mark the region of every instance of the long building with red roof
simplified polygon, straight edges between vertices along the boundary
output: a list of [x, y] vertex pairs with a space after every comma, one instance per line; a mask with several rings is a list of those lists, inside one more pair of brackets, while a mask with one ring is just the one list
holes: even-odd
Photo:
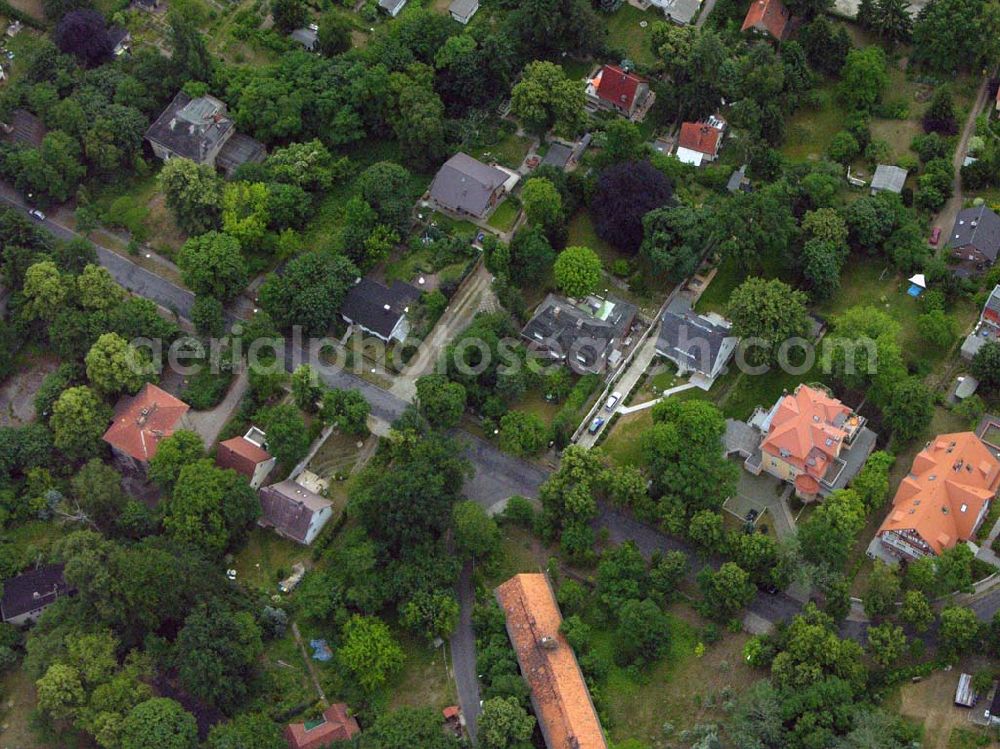
[[530, 689], [533, 708], [548, 749], [607, 749], [607, 743], [587, 687], [572, 649], [560, 631], [562, 619], [557, 602], [547, 578], [544, 574], [517, 574], [496, 589], [496, 597], [506, 616], [507, 631], [516, 652], [522, 673]]

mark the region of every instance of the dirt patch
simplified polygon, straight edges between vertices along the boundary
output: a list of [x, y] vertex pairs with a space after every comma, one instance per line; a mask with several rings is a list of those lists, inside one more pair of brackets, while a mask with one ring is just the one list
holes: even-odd
[[976, 664], [964, 663], [950, 671], [939, 671], [918, 683], [905, 684], [901, 689], [899, 712], [904, 716], [923, 723], [925, 732], [923, 746], [927, 749], [948, 749], [950, 736], [955, 729], [982, 730], [970, 721], [971, 710], [955, 706], [953, 701], [960, 673], [974, 673], [976, 669], [987, 665], [985, 660]]
[[10, 377], [0, 387], [0, 426], [20, 426], [34, 421], [36, 416], [34, 404], [34, 398], [44, 378], [58, 367], [58, 360], [52, 357], [46, 357], [33, 360], [24, 368]]
[[43, 22], [46, 20], [42, 6], [41, 0], [10, 0], [10, 5], [15, 8]]
[[165, 203], [165, 196], [158, 191], [150, 200], [148, 204], [149, 212], [144, 222], [151, 238], [151, 243], [159, 254], [169, 257], [174, 257], [184, 243], [187, 238], [186, 234], [179, 229]]

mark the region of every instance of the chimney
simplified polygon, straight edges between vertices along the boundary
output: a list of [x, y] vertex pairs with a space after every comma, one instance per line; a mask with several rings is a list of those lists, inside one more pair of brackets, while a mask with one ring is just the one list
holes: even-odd
[[554, 638], [550, 636], [544, 636], [540, 639], [539, 643], [542, 648], [550, 651], [554, 650], [558, 648], [558, 641]]

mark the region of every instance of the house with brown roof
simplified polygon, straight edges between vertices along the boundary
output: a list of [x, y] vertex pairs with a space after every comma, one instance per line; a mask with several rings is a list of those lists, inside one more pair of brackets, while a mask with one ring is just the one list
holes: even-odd
[[220, 468], [231, 469], [248, 478], [251, 487], [258, 490], [276, 464], [276, 460], [266, 449], [266, 433], [254, 426], [243, 436], [230, 439], [220, 443], [216, 455], [216, 463]]
[[494, 593], [505, 614], [507, 631], [516, 653], [522, 674], [530, 689], [533, 708], [548, 749], [607, 749], [607, 743], [590, 695], [573, 651], [559, 629], [563, 619], [546, 574], [518, 574], [499, 586]]
[[280, 535], [305, 545], [311, 544], [333, 514], [333, 503], [292, 480], [286, 480], [279, 483], [270, 485], [260, 491], [262, 513], [258, 523], [264, 528], [272, 528]]
[[613, 65], [603, 65], [592, 78], [587, 81], [586, 90], [588, 107], [593, 111], [598, 110], [613, 111], [635, 122], [641, 121], [655, 101], [655, 94], [651, 91], [647, 81], [627, 69]]
[[757, 410], [750, 420], [749, 426], [761, 435], [758, 448], [749, 455], [744, 465], [751, 472], [758, 475], [763, 471], [793, 485], [797, 496], [804, 501], [814, 501], [844, 487], [861, 469], [875, 445], [876, 435], [865, 426], [866, 420], [820, 387], [800, 384], [793, 393], [783, 395], [769, 411]]
[[869, 555], [893, 561], [939, 555], [944, 551], [973, 538], [1000, 486], [1000, 461], [974, 432], [939, 435], [929, 442], [914, 460], [910, 471], [900, 484], [894, 497], [890, 511], [880, 527], [868, 551]]
[[681, 162], [697, 166], [716, 160], [720, 149], [725, 129], [725, 122], [717, 117], [711, 117], [704, 121], [698, 122], [686, 122], [682, 123], [678, 139], [678, 147], [675, 155]]
[[348, 714], [348, 706], [342, 702], [332, 705], [325, 710], [320, 718], [302, 723], [287, 724], [284, 733], [289, 749], [325, 749], [337, 742], [347, 741], [360, 733], [360, 728], [355, 718]]
[[780, 0], [753, 0], [742, 24], [741, 31], [750, 31], [770, 36], [777, 41], [782, 41], [787, 37], [790, 30], [791, 15], [788, 9]]
[[153, 384], [147, 383], [136, 396], [123, 396], [116, 405], [112, 424], [102, 438], [110, 446], [115, 460], [120, 470], [131, 475], [145, 476], [149, 462], [156, 453], [159, 443], [179, 429], [191, 429], [187, 416], [189, 409], [187, 404]]

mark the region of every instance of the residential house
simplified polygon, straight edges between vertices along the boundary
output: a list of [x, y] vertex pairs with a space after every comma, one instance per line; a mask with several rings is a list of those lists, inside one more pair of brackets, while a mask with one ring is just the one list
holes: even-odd
[[915, 458], [910, 471], [900, 484], [893, 499], [892, 506], [868, 551], [869, 555], [893, 560], [904, 559], [910, 560], [939, 555], [944, 551], [973, 538], [1000, 486], [1000, 461], [975, 432], [937, 435]]
[[579, 302], [549, 293], [521, 332], [529, 347], [567, 365], [575, 372], [600, 374], [617, 369], [631, 340], [629, 336], [637, 311], [636, 306], [620, 300], [590, 296]]
[[471, 19], [479, 9], [479, 0], [453, 0], [449, 6], [449, 12], [453, 19], [464, 25], [468, 24]]
[[124, 396], [116, 403], [112, 424], [103, 436], [103, 440], [110, 445], [115, 461], [123, 473], [136, 476], [145, 476], [151, 459], [155, 456], [159, 443], [179, 429], [191, 428], [186, 415], [190, 409], [187, 404], [153, 384], [146, 384], [136, 396]]
[[275, 466], [277, 460], [266, 450], [266, 434], [256, 427], [251, 426], [247, 433], [219, 443], [216, 455], [216, 464], [221, 468], [234, 470], [248, 479], [251, 487], [258, 490]]
[[348, 714], [348, 706], [343, 703], [336, 703], [325, 709], [320, 718], [302, 723], [287, 724], [284, 735], [290, 749], [326, 749], [336, 742], [346, 742], [360, 733], [360, 728], [355, 718]]
[[130, 52], [131, 40], [130, 32], [126, 29], [121, 27], [115, 27], [108, 30], [108, 34], [112, 47], [112, 52], [115, 57], [120, 57]]
[[665, 16], [669, 20], [678, 25], [684, 26], [690, 24], [694, 17], [697, 13], [701, 5], [701, 0], [651, 0], [651, 4], [663, 10]]
[[957, 261], [956, 276], [972, 276], [993, 265], [1000, 253], [1000, 217], [986, 205], [963, 209], [958, 214], [948, 244], [952, 257]]
[[430, 187], [429, 198], [441, 209], [460, 215], [467, 215], [480, 219], [485, 219], [506, 195], [505, 185], [511, 177], [507, 173], [493, 166], [489, 166], [463, 153], [456, 153], [438, 171]]
[[744, 32], [751, 31], [769, 36], [779, 42], [784, 40], [790, 31], [791, 14], [785, 5], [779, 0], [753, 0], [748, 10], [741, 28]]
[[1000, 342], [1000, 284], [993, 288], [985, 303], [979, 319], [972, 331], [966, 338], [961, 347], [961, 357], [970, 361], [985, 342]]
[[733, 355], [739, 339], [731, 335], [731, 322], [713, 313], [704, 316], [693, 311], [688, 303], [669, 306], [661, 318], [655, 352], [675, 363], [680, 375], [692, 374], [692, 381], [698, 379], [707, 390]]
[[514, 576], [496, 589], [495, 595], [505, 615], [507, 632], [517, 656], [522, 674], [530, 690], [533, 710], [546, 745], [550, 749], [607, 749], [607, 744], [598, 716], [572, 648], [560, 630], [562, 618], [555, 596], [546, 575], [537, 573], [522, 573]]
[[392, 340], [404, 341], [409, 334], [409, 323], [407, 317], [411, 306], [417, 304], [422, 292], [412, 285], [396, 280], [388, 287], [371, 278], [361, 278], [347, 291], [340, 310], [341, 317], [348, 323], [385, 342]]
[[675, 156], [684, 163], [700, 167], [703, 163], [714, 161], [718, 156], [725, 129], [725, 122], [714, 116], [703, 122], [686, 122], [682, 123], [678, 140], [678, 146]]
[[300, 44], [308, 51], [315, 51], [316, 45], [318, 41], [318, 28], [304, 27], [292, 31], [290, 35], [292, 39]]
[[390, 17], [394, 18], [398, 16], [406, 4], [407, 0], [379, 0], [378, 5], [381, 9], [387, 13]]
[[61, 563], [43, 566], [27, 571], [3, 581], [3, 593], [0, 599], [0, 620], [19, 627], [35, 622], [44, 610], [58, 599], [73, 592], [62, 576], [64, 567]]
[[651, 90], [647, 81], [626, 69], [615, 65], [604, 65], [586, 84], [587, 105], [592, 111], [599, 110], [613, 111], [635, 122], [641, 121], [655, 101], [655, 95]]
[[9, 123], [0, 123], [0, 127], [4, 134], [4, 139], [17, 145], [35, 148], [40, 146], [47, 132], [42, 120], [23, 108], [17, 108], [11, 112]]
[[865, 419], [820, 387], [800, 384], [793, 393], [783, 395], [769, 411], [757, 410], [748, 423], [753, 433], [761, 435], [758, 447], [749, 454], [744, 465], [750, 472], [758, 475], [763, 471], [793, 485], [797, 496], [804, 501], [814, 501], [844, 487], [861, 469], [875, 445], [876, 435], [865, 426]]
[[280, 535], [305, 545], [310, 545], [333, 514], [333, 503], [292, 480], [286, 480], [279, 483], [268, 486], [261, 490], [260, 495], [262, 514], [258, 522], [264, 528], [273, 528]]
[[871, 194], [873, 195], [881, 191], [887, 191], [899, 194], [902, 192], [908, 171], [898, 166], [878, 164], [870, 186]]
[[237, 136], [234, 121], [228, 116], [226, 105], [217, 98], [207, 95], [193, 99], [181, 90], [148, 129], [145, 136], [157, 157], [164, 161], [177, 157], [190, 159], [196, 163], [222, 168], [229, 176], [241, 163], [262, 161], [266, 152], [263, 145], [245, 135]]

